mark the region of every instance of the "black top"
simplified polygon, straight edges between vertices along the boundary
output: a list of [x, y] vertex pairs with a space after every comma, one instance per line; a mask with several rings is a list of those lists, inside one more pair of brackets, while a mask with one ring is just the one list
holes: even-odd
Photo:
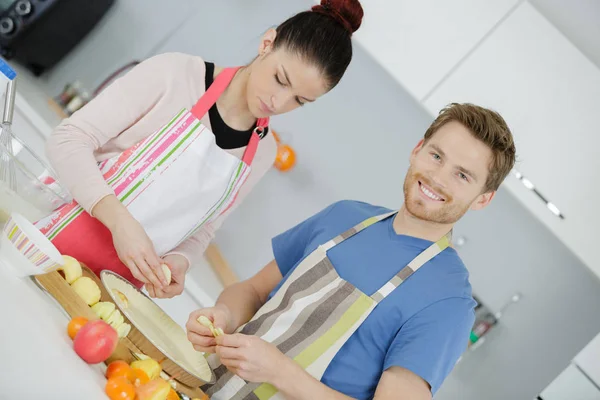
[[[209, 109], [209, 118], [213, 132], [215, 136], [217, 145], [223, 149], [233, 149], [247, 146], [250, 140], [254, 127], [245, 131], [236, 130], [228, 126], [223, 120], [218, 111], [216, 103]], [[214, 63], [205, 62], [206, 67], [205, 84], [207, 90], [213, 82], [214, 71], [215, 67]], [[263, 138], [268, 132], [268, 127], [262, 136]]]

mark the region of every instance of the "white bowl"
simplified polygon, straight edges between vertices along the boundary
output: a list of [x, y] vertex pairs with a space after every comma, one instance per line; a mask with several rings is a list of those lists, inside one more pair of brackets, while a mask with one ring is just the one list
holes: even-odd
[[22, 277], [43, 274], [57, 270], [64, 265], [62, 256], [55, 246], [30, 222], [24, 217], [17, 213], [12, 213], [5, 225], [0, 240], [0, 262], [10, 266], [14, 269], [18, 276]]

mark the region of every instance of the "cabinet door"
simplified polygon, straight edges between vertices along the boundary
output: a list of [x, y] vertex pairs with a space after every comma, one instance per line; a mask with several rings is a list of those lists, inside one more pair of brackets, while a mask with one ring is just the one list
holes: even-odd
[[600, 335], [597, 335], [574, 359], [574, 363], [592, 380], [594, 381], [596, 385], [600, 386]]
[[516, 139], [518, 158], [517, 169], [536, 186], [538, 190], [565, 215], [564, 221], [558, 218], [548, 210], [546, 204], [514, 177], [509, 177], [504, 184], [515, 196], [595, 272], [600, 275], [600, 266], [596, 252], [597, 247], [589, 227], [600, 225], [600, 215], [593, 199], [597, 199], [600, 194], [597, 184], [600, 160], [597, 156], [597, 148], [600, 143], [597, 126], [600, 103], [600, 70], [594, 65], [548, 21], [528, 3], [524, 2], [441, 84], [424, 104], [431, 113], [437, 113], [440, 108], [451, 102], [470, 102], [497, 110], [505, 117]]
[[436, 0], [371, 0], [362, 2], [366, 16], [361, 27], [356, 34], [356, 40], [396, 79], [420, 102], [477, 44], [518, 2], [517, 0], [498, 0], [490, 2], [471, 0], [440, 1]]
[[539, 396], [542, 400], [600, 400], [600, 390], [592, 383], [573, 365], [569, 365]]

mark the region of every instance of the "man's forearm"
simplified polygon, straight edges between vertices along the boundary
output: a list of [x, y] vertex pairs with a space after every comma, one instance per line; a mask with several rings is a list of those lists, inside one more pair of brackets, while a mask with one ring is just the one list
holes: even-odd
[[228, 310], [231, 316], [231, 326], [228, 327], [229, 330], [233, 331], [243, 324], [249, 321], [256, 313], [262, 305], [260, 298], [253, 287], [248, 282], [244, 281], [245, 282], [239, 282], [227, 287], [218, 298], [216, 304], [218, 306], [225, 306]]
[[330, 400], [352, 400], [354, 399], [335, 390], [330, 388], [313, 377], [294, 361], [290, 359], [290, 363], [283, 366], [277, 382], [272, 383], [287, 400], [311, 400], [315, 399]]

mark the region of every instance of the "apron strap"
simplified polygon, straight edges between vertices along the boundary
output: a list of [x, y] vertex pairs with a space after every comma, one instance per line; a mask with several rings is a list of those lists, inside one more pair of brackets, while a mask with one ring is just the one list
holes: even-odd
[[370, 297], [378, 303], [379, 303], [401, 284], [409, 278], [412, 274], [448, 247], [451, 244], [452, 230], [445, 235], [422, 252], [389, 281], [385, 284], [376, 292]]
[[360, 232], [366, 228], [391, 216], [396, 214], [398, 212], [396, 211], [391, 212], [369, 218], [350, 229], [327, 242], [321, 246], [325, 251], [329, 250], [335, 246], [350, 238], [356, 234]]
[[[231, 68], [225, 68], [220, 72], [206, 91], [191, 109], [191, 113], [199, 120], [203, 118], [211, 107], [215, 104], [218, 99], [228, 86], [240, 67], [233, 67]], [[257, 150], [260, 139], [260, 135], [262, 135], [269, 123], [269, 118], [261, 118], [257, 120], [257, 125], [253, 132], [249, 143], [243, 155], [242, 161], [248, 165], [251, 165]]]

